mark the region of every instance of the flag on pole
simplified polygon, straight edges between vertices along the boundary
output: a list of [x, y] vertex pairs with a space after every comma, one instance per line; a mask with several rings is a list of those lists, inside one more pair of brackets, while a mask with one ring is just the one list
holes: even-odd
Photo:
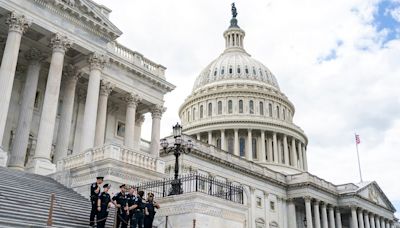
[[360, 137], [357, 133], [355, 136], [356, 143], [357, 145], [361, 143], [360, 138]]

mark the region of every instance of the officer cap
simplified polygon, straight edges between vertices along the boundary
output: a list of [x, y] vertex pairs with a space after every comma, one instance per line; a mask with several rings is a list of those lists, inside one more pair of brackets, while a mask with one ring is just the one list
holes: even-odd
[[103, 176], [99, 176], [95, 178], [97, 179], [100, 180], [98, 179], [102, 180], [105, 178]]
[[105, 184], [104, 183], [103, 188], [111, 188], [111, 184]]
[[122, 188], [126, 188], [124, 187], [127, 185], [123, 184], [118, 187]]
[[154, 197], [154, 194], [150, 192], [148, 193], [148, 197]]

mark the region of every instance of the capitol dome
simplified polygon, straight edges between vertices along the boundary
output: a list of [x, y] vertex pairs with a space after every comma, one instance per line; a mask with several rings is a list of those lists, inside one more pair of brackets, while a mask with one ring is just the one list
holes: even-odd
[[285, 174], [292, 174], [307, 171], [307, 156], [306, 149], [308, 140], [302, 129], [293, 123], [293, 118], [295, 111], [295, 107], [280, 89], [276, 78], [265, 65], [251, 57], [244, 48], [244, 40], [245, 32], [238, 25], [235, 13], [229, 27], [223, 34], [225, 39], [225, 49], [221, 55], [209, 64], [200, 74], [194, 83], [192, 93], [180, 107], [179, 114], [183, 127], [183, 133], [224, 151], [251, 161]]

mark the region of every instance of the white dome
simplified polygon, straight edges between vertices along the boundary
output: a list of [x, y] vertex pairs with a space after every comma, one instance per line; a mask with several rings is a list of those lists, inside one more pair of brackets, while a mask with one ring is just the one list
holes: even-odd
[[223, 53], [215, 60], [210, 63], [200, 74], [197, 78], [194, 84], [193, 91], [196, 91], [197, 89], [205, 87], [211, 84], [228, 82], [232, 80], [238, 80], [255, 81], [263, 83], [271, 86], [279, 90], [279, 86], [277, 81], [275, 77], [268, 68], [258, 61], [253, 58], [247, 53], [242, 49], [228, 50]]

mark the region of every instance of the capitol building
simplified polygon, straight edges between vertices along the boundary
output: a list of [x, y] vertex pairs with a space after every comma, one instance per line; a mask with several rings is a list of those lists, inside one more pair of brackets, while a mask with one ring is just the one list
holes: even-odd
[[[183, 141], [192, 143], [193, 148], [179, 157], [179, 169], [183, 193], [176, 195], [167, 194], [174, 173], [176, 157], [160, 147], [160, 124], [164, 111], [164, 96], [176, 87], [166, 80], [166, 67], [147, 58], [142, 54], [126, 47], [115, 40], [123, 34], [109, 19], [110, 9], [91, 0], [0, 0], [0, 53], [1, 57], [0, 78], [0, 158], [1, 174], [18, 177], [24, 175], [58, 181], [58, 188], [69, 192], [72, 198], [89, 197], [89, 187], [97, 176], [105, 176], [105, 182], [112, 184], [112, 192], [116, 193], [121, 183], [138, 186], [144, 190], [154, 192], [161, 207], [157, 212], [154, 227], [183, 228], [189, 227], [236, 228], [400, 228], [393, 205], [375, 181], [339, 184], [329, 182], [308, 172], [308, 139], [305, 132], [293, 122], [295, 107], [279, 86], [278, 79], [263, 63], [251, 57], [245, 48], [245, 32], [237, 18], [236, 7], [232, 7], [232, 18], [227, 17], [227, 29], [222, 32], [226, 47], [221, 47], [222, 53], [202, 70], [194, 82], [192, 91], [177, 111], [181, 120]], [[61, 206], [53, 219], [57, 227], [85, 227], [89, 216], [58, 220], [64, 213]], [[0, 219], [0, 227], [24, 227], [23, 222], [11, 216], [12, 207], [0, 207], [0, 212], [10, 211], [11, 215]], [[141, 136], [144, 115], [151, 113], [151, 141], [145, 141]], [[41, 222], [39, 214], [36, 220], [30, 220], [24, 225], [39, 226]], [[176, 143], [174, 136], [164, 136], [169, 145]], [[4, 202], [6, 192], [0, 192], [0, 203]], [[79, 209], [72, 207], [70, 212]]]

